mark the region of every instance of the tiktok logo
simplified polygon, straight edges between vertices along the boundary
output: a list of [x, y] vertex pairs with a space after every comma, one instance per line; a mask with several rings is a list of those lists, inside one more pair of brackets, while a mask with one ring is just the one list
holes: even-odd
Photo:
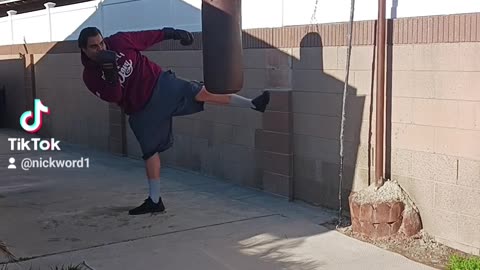
[[[49, 108], [47, 106], [43, 105], [40, 99], [35, 99], [34, 101], [34, 105], [33, 114], [32, 111], [27, 111], [22, 114], [20, 118], [20, 124], [22, 128], [26, 131], [30, 133], [35, 133], [40, 130], [41, 127], [43, 123], [42, 117], [42, 113], [49, 114], [50, 114]], [[31, 125], [27, 122], [32, 119], [34, 119], [34, 121]]]

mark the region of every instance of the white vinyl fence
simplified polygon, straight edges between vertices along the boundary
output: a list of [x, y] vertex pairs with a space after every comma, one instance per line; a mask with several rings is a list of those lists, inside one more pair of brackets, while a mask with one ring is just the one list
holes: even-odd
[[[168, 26], [181, 28], [192, 31], [201, 31], [201, 8], [202, 0], [95, 0], [82, 3], [58, 7], [52, 2], [45, 2], [45, 9], [18, 15], [15, 11], [10, 11], [6, 14], [0, 14], [0, 41], [0, 45], [31, 43], [77, 39], [80, 30], [86, 26], [97, 26], [107, 35], [122, 31], [153, 29]], [[340, 22], [348, 21], [351, 0], [242, 0], [242, 29], [266, 27], [276, 27], [315, 23]], [[480, 12], [480, 5], [477, 0], [387, 0], [387, 17], [391, 18]], [[356, 0], [355, 15], [355, 20], [371, 20], [377, 18], [377, 0]]]

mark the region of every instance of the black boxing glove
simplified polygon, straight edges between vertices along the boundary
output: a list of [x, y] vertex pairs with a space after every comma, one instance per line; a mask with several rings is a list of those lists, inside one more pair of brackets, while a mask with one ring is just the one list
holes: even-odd
[[117, 56], [116, 52], [108, 50], [103, 50], [98, 53], [97, 52], [96, 60], [99, 65], [100, 63], [103, 73], [103, 79], [107, 81], [108, 83], [112, 84], [116, 84], [118, 81], [118, 72], [117, 61]]
[[166, 40], [171, 39], [176, 40], [180, 40], [180, 44], [184, 46], [188, 46], [192, 44], [193, 44], [194, 40], [193, 34], [185, 30], [170, 28], [172, 27], [167, 27], [162, 29], [164, 33], [164, 39]]

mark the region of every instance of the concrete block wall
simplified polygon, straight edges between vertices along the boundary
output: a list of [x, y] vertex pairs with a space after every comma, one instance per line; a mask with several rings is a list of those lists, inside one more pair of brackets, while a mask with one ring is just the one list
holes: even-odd
[[399, 45], [393, 46], [392, 99], [392, 123], [391, 140], [392, 162], [392, 178], [397, 179], [417, 203], [421, 211], [425, 228], [446, 243], [478, 254], [480, 245], [480, 143], [480, 53], [480, 42], [468, 43], [417, 44]]
[[[263, 115], [248, 109], [226, 106], [207, 105], [205, 111], [194, 115], [176, 118], [174, 122], [175, 146], [162, 155], [165, 163], [221, 178], [227, 181], [257, 188], [283, 196], [333, 208], [338, 208], [339, 141], [342, 95], [345, 77], [347, 23], [312, 26], [299, 26], [270, 29], [252, 29], [244, 32], [244, 89], [238, 93], [252, 98], [267, 89], [273, 92], [272, 107]], [[480, 14], [460, 15], [398, 19], [389, 23], [389, 36], [387, 82], [386, 147], [386, 172], [388, 178], [398, 180], [420, 208], [425, 230], [447, 244], [472, 253], [480, 253], [480, 205], [477, 198], [480, 193], [480, 150], [477, 143], [480, 133], [480, 99], [478, 85], [480, 33]], [[126, 118], [115, 105], [106, 105], [87, 92], [79, 78], [78, 53], [73, 43], [66, 42], [47, 49], [34, 45], [29, 46], [29, 53], [35, 55], [35, 83], [31, 90], [63, 114], [53, 114], [46, 130], [52, 136], [139, 158], [140, 154], [135, 138], [126, 124]], [[346, 111], [343, 196], [344, 208], [349, 193], [367, 186], [373, 181], [375, 113], [373, 92], [375, 88], [375, 48], [374, 43], [375, 21], [355, 23]], [[168, 42], [153, 47], [143, 53], [166, 68], [172, 68], [178, 76], [198, 80], [203, 78], [200, 33], [196, 33], [197, 41], [192, 47], [184, 48]], [[22, 52], [23, 47], [0, 47], [0, 54], [13, 55], [12, 51]], [[24, 85], [28, 90], [27, 76], [24, 72]]]
[[[342, 94], [344, 90], [346, 54], [346, 48], [343, 44], [336, 46], [318, 47], [313, 44], [301, 44], [308, 42], [308, 36], [300, 42], [299, 48], [294, 48], [293, 81], [293, 112], [295, 168], [295, 197], [320, 205], [338, 209], [339, 203], [338, 195], [340, 162], [340, 139], [342, 108]], [[369, 39], [365, 35], [365, 40], [358, 38], [352, 50], [351, 69], [347, 86], [346, 113], [346, 118], [344, 134], [344, 166], [342, 188], [342, 204], [346, 207], [349, 193], [369, 185], [369, 115], [372, 80], [373, 46], [361, 44]], [[329, 44], [328, 36], [329, 30], [325, 34], [319, 36], [327, 38], [321, 42]], [[316, 34], [310, 38], [316, 39]]]
[[44, 104], [50, 108], [50, 115], [44, 117], [43, 128], [38, 132], [40, 136], [52, 137], [61, 141], [89, 146], [94, 149], [107, 151], [112, 149], [111, 136], [120, 138], [110, 126], [110, 119], [115, 120], [109, 113], [109, 105], [102, 102], [88, 91], [82, 81], [82, 67], [78, 50], [74, 42], [66, 42], [64, 43], [42, 43], [23, 46], [0, 46], [0, 55], [4, 58], [8, 55], [19, 55], [22, 60], [14, 60], [16, 65], [3, 65], [0, 61], [0, 66], [5, 68], [6, 72], [1, 74], [14, 74], [4, 81], [9, 85], [13, 85], [6, 90], [11, 98], [7, 100], [10, 109], [7, 110], [10, 128], [21, 129], [18, 120], [21, 114], [26, 110], [31, 110], [33, 106], [33, 98], [40, 98]]
[[5, 88], [6, 108], [2, 108], [5, 114], [0, 117], [5, 128], [14, 128], [18, 129], [20, 128], [18, 119], [23, 112], [28, 108], [27, 101], [26, 77], [28, 73], [26, 69], [25, 69], [27, 61], [19, 55], [11, 54], [0, 55], [0, 89]]
[[390, 103], [386, 121], [391, 123], [387, 137], [387, 144], [390, 154], [391, 161], [388, 165], [391, 178], [398, 180], [402, 186], [412, 197], [420, 209], [424, 228], [442, 242], [459, 249], [475, 254], [480, 254], [480, 204], [478, 197], [480, 193], [480, 145], [478, 141], [480, 137], [479, 123], [480, 99], [479, 85], [480, 57], [480, 14], [465, 14], [461, 15], [424, 17], [398, 20], [392, 24], [391, 41], [392, 45], [388, 53], [391, 64], [388, 87]]
[[50, 108], [50, 116], [44, 117], [45, 121], [40, 134], [62, 140], [77, 144], [88, 145], [94, 149], [103, 150], [108, 150], [109, 140], [109, 105], [102, 102], [88, 91], [82, 81], [82, 75], [83, 67], [78, 53], [64, 53], [60, 54], [35, 54], [36, 97], [41, 99], [44, 104]]
[[291, 200], [295, 199], [294, 188], [294, 148], [293, 144], [294, 138], [293, 132], [292, 93], [292, 89], [270, 89], [271, 93], [271, 102], [268, 109], [263, 116], [262, 129], [257, 130], [255, 141], [256, 147], [261, 157], [257, 165], [261, 172], [260, 176], [263, 190], [272, 193], [287, 197]]

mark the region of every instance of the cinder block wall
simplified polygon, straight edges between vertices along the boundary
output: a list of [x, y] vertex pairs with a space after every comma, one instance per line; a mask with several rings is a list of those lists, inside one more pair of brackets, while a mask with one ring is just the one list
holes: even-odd
[[430, 232], [453, 246], [459, 247], [458, 243], [465, 244], [462, 248], [479, 254], [480, 240], [480, 111], [480, 43], [412, 44], [394, 46], [393, 51], [391, 147], [392, 159], [392, 178], [397, 179], [413, 198], [420, 208], [425, 228]]
[[[225, 106], [207, 105], [205, 112], [174, 120], [176, 146], [163, 154], [164, 163], [189, 169], [284, 196], [334, 208], [338, 207], [339, 140], [341, 115], [341, 100], [345, 77], [347, 23], [314, 26], [299, 26], [274, 29], [253, 29], [244, 33], [244, 88], [239, 94], [253, 97], [266, 89], [272, 91], [272, 103], [269, 111], [262, 115], [248, 109]], [[387, 56], [392, 65], [387, 67], [386, 166], [387, 177], [399, 181], [420, 208], [425, 230], [451, 246], [473, 253], [480, 252], [480, 148], [477, 142], [480, 137], [480, 98], [478, 88], [480, 36], [480, 14], [398, 19], [389, 24], [389, 44]], [[114, 105], [108, 106], [89, 94], [79, 79], [79, 57], [73, 43], [66, 42], [47, 49], [39, 45], [30, 46], [29, 52], [35, 54], [35, 88], [37, 93], [57, 110], [68, 113], [53, 115], [46, 130], [50, 135], [139, 158], [138, 146], [119, 109]], [[373, 181], [375, 113], [374, 39], [375, 23], [368, 21], [355, 23], [354, 40], [346, 110], [343, 197], [344, 208], [350, 190], [359, 190]], [[200, 34], [196, 32], [197, 40], [193, 47], [183, 48], [168, 41], [143, 52], [166, 68], [172, 68], [178, 76], [199, 80], [203, 78]], [[23, 50], [19, 47], [0, 47], [0, 55]]]
[[[346, 55], [347, 55], [346, 40], [338, 40], [334, 33], [341, 33], [342, 27], [335, 26], [328, 28], [323, 26], [320, 30], [320, 36], [309, 34], [300, 41], [298, 48], [293, 48], [293, 63], [292, 67], [293, 89], [293, 108], [294, 154], [295, 173], [294, 184], [296, 197], [321, 205], [337, 209], [339, 205], [338, 195], [340, 162], [340, 140], [342, 109], [342, 95], [344, 90]], [[344, 137], [344, 166], [342, 188], [343, 198], [342, 203], [345, 209], [350, 192], [368, 186], [369, 166], [369, 120], [370, 100], [372, 85], [372, 69], [374, 48], [371, 44], [373, 35], [358, 35], [362, 32], [373, 33], [374, 22], [363, 22], [358, 24], [358, 30], [355, 34], [356, 38], [353, 45], [349, 79], [347, 90]], [[315, 40], [321, 37], [322, 47], [318, 47]]]
[[[0, 89], [5, 88], [6, 108], [1, 108], [5, 113], [5, 115], [0, 116], [0, 118], [3, 123], [4, 127], [11, 128], [20, 128], [18, 118], [28, 108], [27, 103], [27, 93], [25, 81], [25, 78], [28, 74], [25, 64], [25, 60], [18, 55], [3, 54], [5, 55], [0, 55]], [[4, 106], [1, 103], [0, 106]]]
[[36, 92], [37, 98], [40, 98], [45, 105], [50, 107], [50, 116], [44, 117], [45, 121], [40, 134], [76, 144], [87, 145], [95, 149], [105, 151], [109, 149], [109, 106], [101, 101], [90, 93], [83, 84], [82, 77], [83, 67], [80, 60], [80, 54], [71, 52], [73, 53], [43, 54], [34, 54], [35, 62]]
[[387, 146], [391, 158], [387, 166], [392, 178], [398, 180], [405, 190], [409, 193], [420, 208], [424, 227], [429, 232], [448, 245], [476, 254], [480, 254], [480, 147], [478, 141], [480, 137], [480, 76], [480, 14], [466, 14], [464, 15], [427, 17], [406, 19], [394, 21], [391, 38], [393, 44], [388, 53], [392, 66], [388, 78], [389, 111], [387, 111]]
[[41, 136], [52, 137], [61, 141], [88, 146], [94, 149], [113, 152], [122, 155], [122, 146], [121, 121], [121, 113], [117, 106], [104, 103], [90, 93], [88, 91], [82, 81], [82, 73], [83, 69], [75, 42], [61, 42], [59, 43], [42, 43], [26, 45], [0, 46], [0, 52], [1, 86], [6, 84], [7, 96], [7, 119], [9, 128], [21, 129], [18, 119], [25, 110], [32, 110], [34, 98], [40, 98], [44, 104], [50, 108], [50, 115], [43, 118], [43, 125], [38, 134]]

